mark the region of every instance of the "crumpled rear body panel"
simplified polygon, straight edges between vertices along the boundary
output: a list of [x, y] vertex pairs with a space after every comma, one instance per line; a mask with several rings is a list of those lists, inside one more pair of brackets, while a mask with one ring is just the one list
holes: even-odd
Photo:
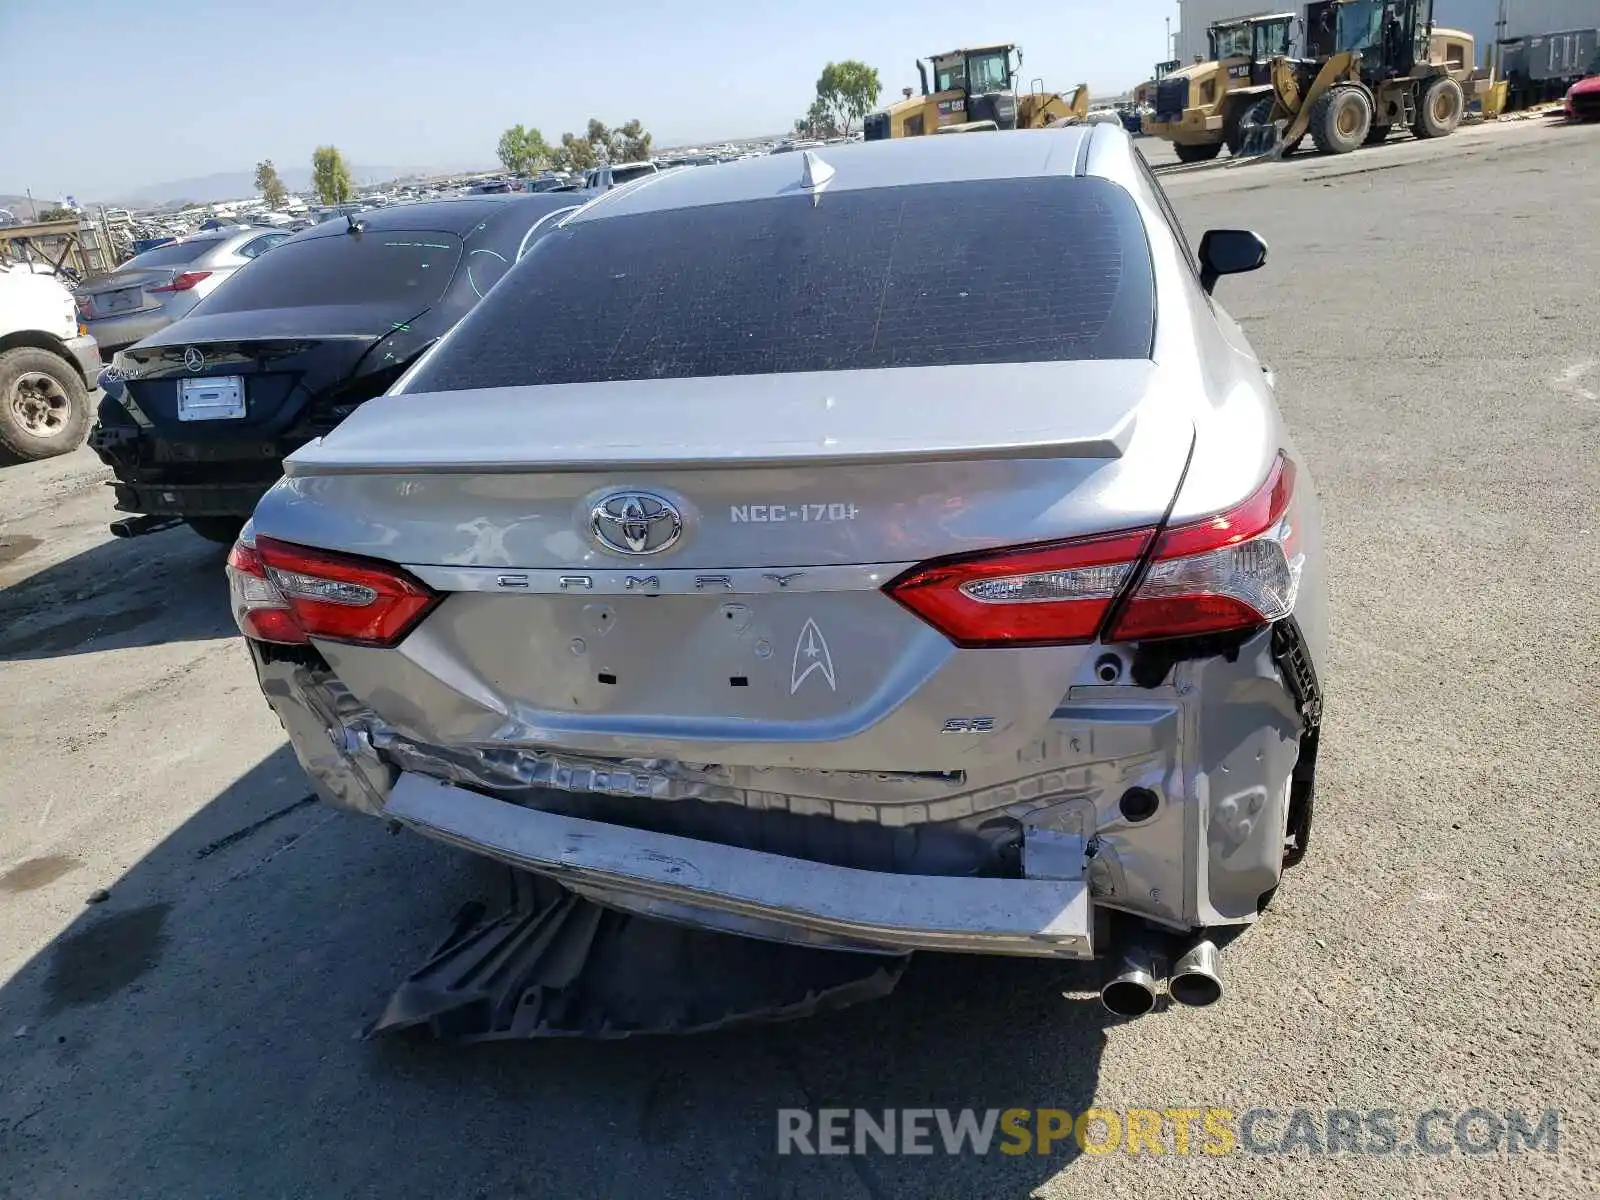
[[[1017, 753], [1026, 771], [1001, 785], [973, 786], [960, 771], [912, 773], [763, 768], [645, 759], [613, 759], [489, 742], [445, 748], [423, 744], [388, 725], [353, 697], [314, 655], [254, 651], [264, 690], [325, 801], [371, 815], [383, 815], [387, 794], [401, 770], [441, 780], [518, 805], [618, 825], [858, 869], [955, 877], [1088, 879], [1094, 906], [1124, 911], [1176, 930], [1250, 922], [1282, 872], [1292, 778], [1307, 720], [1269, 628], [1214, 654], [1171, 663], [1133, 661], [1124, 682], [1070, 687], [1045, 728]], [[1120, 801], [1135, 787], [1156, 795], [1155, 813], [1138, 821], [1125, 816]], [[712, 926], [689, 911], [674, 912], [591, 891], [601, 902]], [[1063, 863], [1062, 844], [1082, 847], [1075, 863]], [[1159, 672], [1156, 686], [1139, 687], [1140, 671]], [[740, 932], [782, 934], [743, 922]]]

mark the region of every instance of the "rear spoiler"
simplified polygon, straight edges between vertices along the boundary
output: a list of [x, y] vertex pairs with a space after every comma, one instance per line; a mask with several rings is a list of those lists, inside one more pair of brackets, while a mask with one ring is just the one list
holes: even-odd
[[1132, 435], [1136, 411], [1155, 381], [1159, 369], [1146, 359], [955, 366], [553, 385], [387, 395], [366, 403], [331, 433], [291, 454], [284, 466], [290, 476], [360, 473], [583, 471], [605, 469], [800, 466], [1008, 458], [1120, 458]]

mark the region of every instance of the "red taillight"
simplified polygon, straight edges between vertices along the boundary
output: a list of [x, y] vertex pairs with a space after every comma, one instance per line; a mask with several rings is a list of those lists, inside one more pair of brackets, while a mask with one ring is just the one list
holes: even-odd
[[1122, 592], [1155, 531], [1145, 528], [922, 564], [885, 587], [888, 594], [961, 647], [1051, 645], [1093, 641], [1111, 604]]
[[[1219, 633], [1252, 628], [1290, 614], [1302, 565], [1293, 508], [1294, 464], [1280, 454], [1263, 486], [1242, 504], [1216, 516], [1166, 529], [1150, 546], [1156, 531], [1146, 528], [924, 563], [886, 586], [889, 595], [963, 648], [1087, 643], [1099, 638], [1119, 642]], [[1101, 628], [1135, 577], [1148, 551], [1150, 563], [1104, 635]]]
[[1116, 619], [1107, 641], [1131, 641], [1227, 632], [1255, 627], [1285, 617], [1292, 611], [1302, 564], [1293, 500], [1295, 472], [1293, 462], [1280, 453], [1264, 484], [1245, 502], [1217, 516], [1167, 529], [1158, 540], [1149, 569]]
[[172, 293], [190, 290], [202, 281], [209, 277], [213, 273], [208, 271], [195, 271], [181, 273], [166, 285], [145, 288], [149, 294], [165, 293]]
[[295, 545], [261, 537], [251, 546], [238, 541], [228, 557], [228, 576], [236, 621], [246, 636], [264, 641], [299, 645], [315, 638], [372, 646], [394, 646], [410, 633], [440, 597], [401, 569], [385, 563]]

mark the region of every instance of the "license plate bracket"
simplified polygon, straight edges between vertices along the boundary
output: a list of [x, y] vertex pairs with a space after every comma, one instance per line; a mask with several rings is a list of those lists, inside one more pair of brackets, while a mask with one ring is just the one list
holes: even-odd
[[194, 421], [242, 419], [246, 416], [246, 399], [243, 378], [238, 376], [216, 376], [201, 378], [187, 378], [179, 380], [178, 399], [178, 417], [180, 421]]
[[107, 293], [98, 298], [98, 307], [106, 313], [114, 314], [132, 310], [139, 306], [142, 289], [134, 287]]

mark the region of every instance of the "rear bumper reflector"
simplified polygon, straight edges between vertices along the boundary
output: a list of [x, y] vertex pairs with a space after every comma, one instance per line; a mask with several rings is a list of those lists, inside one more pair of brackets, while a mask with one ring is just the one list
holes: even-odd
[[714, 915], [735, 916], [868, 946], [899, 950], [967, 951], [1045, 957], [1092, 958], [1090, 891], [1086, 879], [1008, 879], [901, 875], [842, 867], [525, 808], [420, 775], [403, 772], [390, 793], [383, 815], [428, 836], [524, 869], [549, 875], [581, 892], [657, 901], [708, 912], [707, 927], [719, 927]]

